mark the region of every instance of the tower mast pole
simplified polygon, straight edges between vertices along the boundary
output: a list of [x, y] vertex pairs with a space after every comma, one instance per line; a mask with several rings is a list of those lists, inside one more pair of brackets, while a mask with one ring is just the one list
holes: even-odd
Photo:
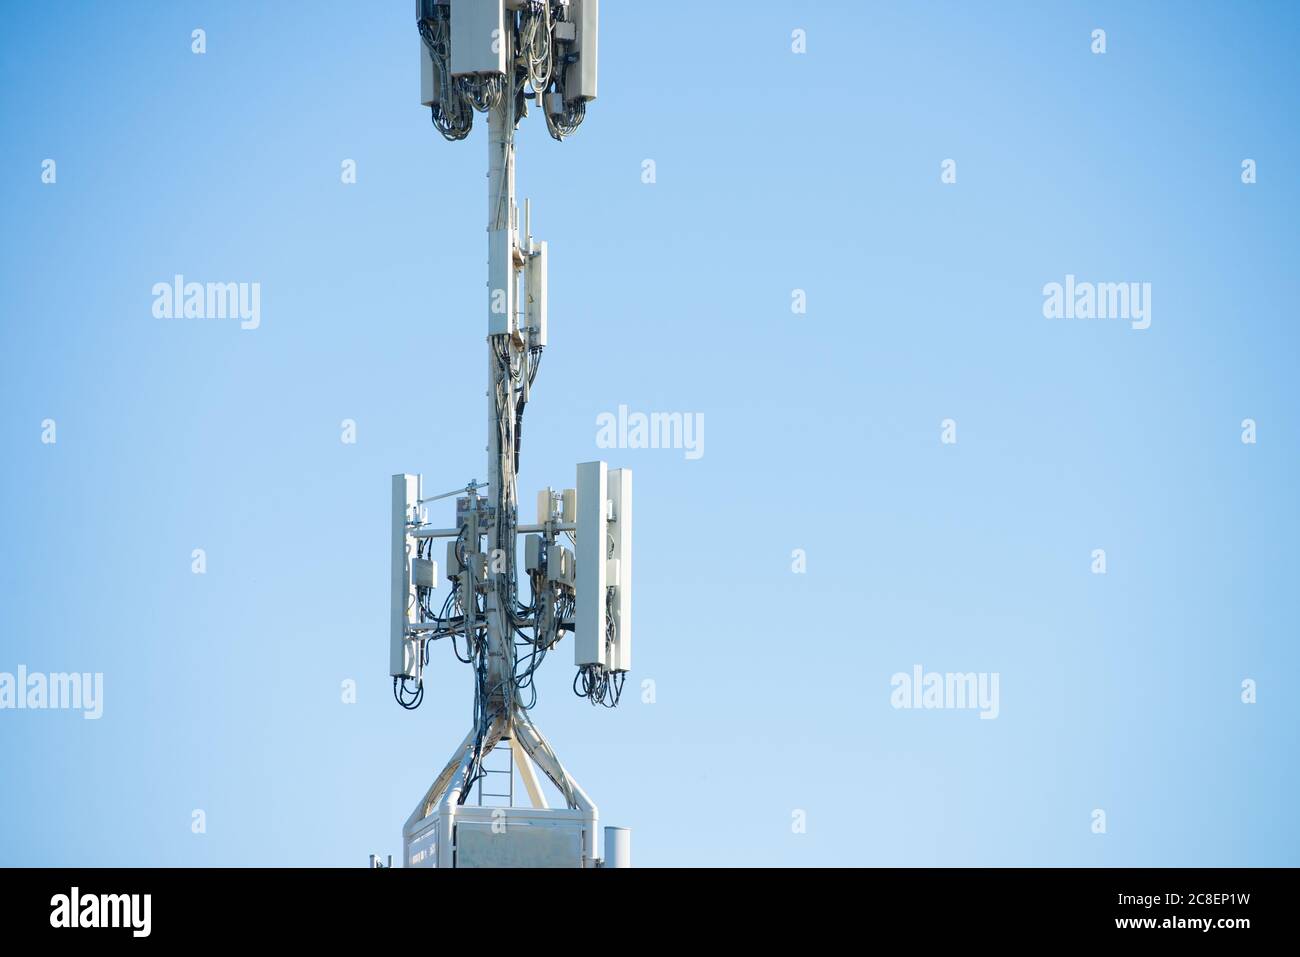
[[[515, 647], [510, 619], [514, 598], [509, 589], [513, 559], [516, 484], [514, 446], [516, 387], [512, 372], [519, 358], [513, 330], [517, 327], [517, 282], [515, 258], [518, 247], [514, 157], [515, 109], [513, 66], [503, 80], [500, 100], [489, 111], [488, 235], [489, 239], [488, 420], [488, 501], [494, 512], [488, 526], [488, 549], [486, 554], [488, 687], [484, 737], [498, 721], [512, 721]], [[512, 25], [501, 39], [507, 50], [513, 50]], [[492, 288], [503, 280], [505, 288]]]

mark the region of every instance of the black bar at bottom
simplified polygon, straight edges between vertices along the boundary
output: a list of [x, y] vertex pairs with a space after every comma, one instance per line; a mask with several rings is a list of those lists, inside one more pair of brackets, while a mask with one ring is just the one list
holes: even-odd
[[620, 946], [649, 934], [666, 943], [697, 931], [763, 936], [773, 933], [851, 934], [854, 941], [901, 933], [929, 942], [952, 939], [976, 942], [1108, 939], [1183, 944], [1198, 939], [1224, 946], [1287, 932], [1294, 871], [1283, 869], [645, 869], [572, 871], [444, 871], [358, 868], [352, 869], [0, 869], [0, 926], [6, 942], [31, 937], [74, 937], [82, 944], [134, 939], [211, 944], [279, 940], [337, 945], [344, 940], [369, 941], [379, 946], [469, 942], [484, 933], [534, 935], [544, 927]]

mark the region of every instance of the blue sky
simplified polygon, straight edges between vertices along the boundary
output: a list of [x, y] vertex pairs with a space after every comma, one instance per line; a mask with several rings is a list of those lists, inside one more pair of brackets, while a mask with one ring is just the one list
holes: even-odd
[[[597, 711], [573, 695], [567, 647], [542, 669], [536, 720], [609, 823], [631, 826], [636, 864], [1252, 865], [1300, 863], [1296, 815], [1297, 339], [1297, 11], [1287, 3], [823, 3], [700, 4], [668, 14], [640, 4], [603, 4], [599, 98], [575, 137], [555, 144], [534, 114], [519, 133], [519, 187], [550, 250], [551, 340], [528, 411], [519, 494], [573, 484], [573, 464], [599, 457], [636, 470], [636, 660], [629, 687], [652, 679], [656, 701]], [[392, 703], [387, 672], [389, 475], [409, 470], [441, 490], [483, 475], [484, 121], [463, 144], [444, 143], [418, 104], [417, 38], [408, 1], [389, 4], [297, 3], [7, 5], [0, 14], [0, 448], [0, 670], [103, 672], [105, 715], [0, 710], [0, 864], [363, 864], [368, 852], [400, 853], [400, 825], [471, 721], [470, 673], [437, 647], [423, 708], [409, 714]], [[153, 318], [151, 288], [179, 273], [194, 280], [260, 282], [261, 327]], [[1152, 325], [1044, 319], [1042, 286], [1065, 279], [1151, 283]], [[892, 709], [890, 678], [914, 667], [1000, 675], [1000, 714]], [[597, 449], [596, 417], [618, 408], [703, 414], [706, 451]], [[207, 574], [191, 574], [192, 549], [207, 551]], [[339, 182], [343, 160], [356, 160], [357, 184]], [[207, 31], [207, 53], [191, 53], [192, 29]], [[357, 443], [340, 442], [341, 420], [357, 422]], [[1244, 158], [1257, 161], [1258, 182], [1241, 183]], [[957, 183], [939, 181], [944, 159], [957, 161]], [[792, 30], [806, 30], [807, 53], [791, 53]]]

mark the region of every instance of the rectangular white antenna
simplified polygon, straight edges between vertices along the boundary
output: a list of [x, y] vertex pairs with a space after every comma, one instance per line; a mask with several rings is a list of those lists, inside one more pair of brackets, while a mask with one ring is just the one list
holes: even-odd
[[410, 567], [416, 553], [416, 539], [409, 534], [408, 521], [418, 514], [421, 482], [419, 476], [407, 474], [392, 475], [391, 590], [390, 626], [390, 674], [396, 677], [417, 677], [419, 665], [415, 642], [407, 640], [406, 626], [417, 621], [412, 616], [418, 614], [415, 585]]
[[568, 101], [597, 99], [597, 83], [599, 0], [571, 0], [572, 17], [576, 25], [574, 51], [577, 60], [568, 66], [565, 81], [565, 96]]
[[431, 107], [441, 99], [438, 87], [438, 73], [435, 69], [431, 56], [422, 38], [419, 40], [420, 48], [421, 70], [421, 102], [424, 107]]
[[455, 2], [451, 9], [450, 71], [453, 76], [477, 74], [505, 74], [507, 70], [507, 57], [508, 47], [505, 17], [505, 0], [472, 0], [472, 2]]
[[533, 245], [531, 254], [527, 258], [525, 269], [526, 321], [530, 331], [529, 342], [530, 347], [545, 347], [547, 343], [547, 266], [548, 246], [544, 240]]
[[615, 587], [613, 609], [615, 628], [615, 639], [607, 666], [609, 671], [622, 672], [631, 671], [632, 613], [632, 470], [627, 467], [608, 471], [608, 492], [612, 505], [614, 519], [608, 526], [608, 532], [613, 544], [608, 563], [610, 570], [608, 584]]
[[576, 560], [575, 665], [605, 664], [606, 623], [608, 478], [606, 462], [601, 461], [578, 464], [576, 469], [577, 499]]

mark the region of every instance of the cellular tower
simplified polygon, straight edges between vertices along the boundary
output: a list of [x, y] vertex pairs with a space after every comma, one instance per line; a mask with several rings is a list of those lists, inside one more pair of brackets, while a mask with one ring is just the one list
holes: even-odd
[[[488, 384], [486, 481], [427, 496], [421, 475], [399, 474], [392, 478], [392, 584], [390, 666], [395, 698], [406, 709], [420, 706], [431, 644], [446, 639], [474, 675], [473, 721], [468, 733], [416, 805], [403, 829], [404, 865], [428, 867], [537, 866], [630, 867], [628, 830], [605, 828], [603, 857], [598, 854], [598, 808], [567, 770], [528, 714], [537, 697], [533, 678], [547, 656], [567, 634], [574, 651], [575, 691], [598, 705], [616, 706], [631, 662], [632, 473], [597, 461], [578, 464], [573, 487], [538, 491], [535, 523], [520, 524], [517, 482], [523, 417], [547, 342], [547, 243], [532, 236], [530, 206], [525, 203], [522, 229], [515, 191], [515, 130], [532, 109], [542, 114], [552, 138], [562, 140], [576, 132], [597, 92], [598, 0], [417, 0], [422, 101], [440, 135], [452, 142], [469, 138], [476, 113], [486, 114], [488, 129], [488, 272], [485, 302]], [[484, 791], [490, 778], [508, 774], [505, 790]], [[527, 794], [527, 804], [513, 800], [516, 773]], [[507, 766], [493, 769], [487, 761], [494, 750]], [[551, 807], [545, 781], [559, 793]], [[433, 596], [446, 582], [441, 606]], [[485, 798], [509, 801], [504, 805], [483, 804]]]

